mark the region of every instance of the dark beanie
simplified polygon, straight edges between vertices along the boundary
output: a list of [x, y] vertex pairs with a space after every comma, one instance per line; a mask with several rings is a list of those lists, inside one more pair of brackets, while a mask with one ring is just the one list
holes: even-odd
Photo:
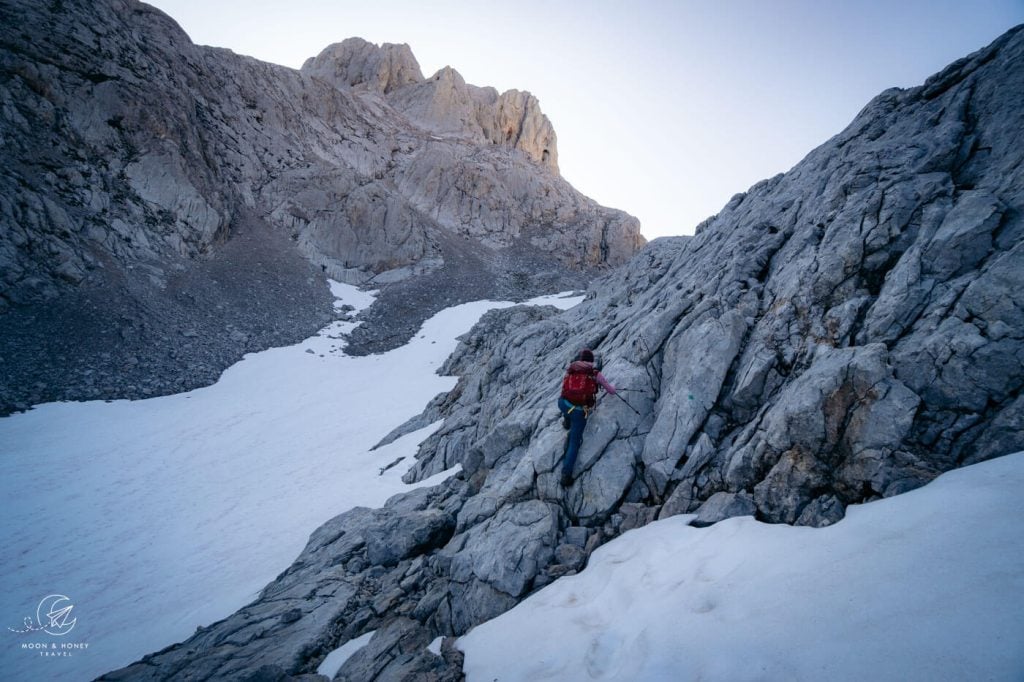
[[578, 357], [580, 361], [594, 362], [594, 354], [590, 349], [584, 348], [579, 352]]

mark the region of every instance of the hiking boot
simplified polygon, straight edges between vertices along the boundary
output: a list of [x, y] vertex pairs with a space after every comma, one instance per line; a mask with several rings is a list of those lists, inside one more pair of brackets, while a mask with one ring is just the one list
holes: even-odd
[[574, 480], [571, 474], [563, 473], [561, 477], [561, 485], [566, 488], [571, 486]]

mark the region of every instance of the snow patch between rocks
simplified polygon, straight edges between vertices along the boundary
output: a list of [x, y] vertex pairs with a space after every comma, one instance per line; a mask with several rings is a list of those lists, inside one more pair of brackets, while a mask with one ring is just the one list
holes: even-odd
[[329, 653], [317, 668], [317, 673], [332, 679], [348, 659], [368, 643], [376, 631], [375, 630], [366, 633], [345, 643], [345, 644]]
[[572, 291], [536, 297], [525, 302], [524, 305], [534, 305], [538, 306], [545, 305], [550, 305], [563, 310], [567, 310], [579, 304], [585, 299], [585, 295], [577, 295]]
[[335, 298], [334, 307], [337, 310], [351, 305], [352, 309], [351, 313], [355, 314], [367, 309], [375, 300], [378, 291], [365, 291], [360, 289], [353, 285], [332, 280], [328, 280], [331, 293]]

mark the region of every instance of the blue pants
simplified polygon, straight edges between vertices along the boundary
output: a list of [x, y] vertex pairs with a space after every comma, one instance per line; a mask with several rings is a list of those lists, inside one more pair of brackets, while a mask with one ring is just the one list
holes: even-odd
[[558, 407], [563, 416], [568, 416], [570, 427], [567, 439], [567, 445], [562, 470], [563, 476], [572, 476], [573, 471], [582, 439], [583, 432], [587, 422], [587, 416], [584, 407], [575, 405], [564, 398], [559, 398]]

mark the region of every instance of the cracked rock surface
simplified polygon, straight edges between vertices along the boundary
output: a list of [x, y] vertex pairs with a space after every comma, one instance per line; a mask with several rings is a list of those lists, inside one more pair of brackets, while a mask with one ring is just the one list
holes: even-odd
[[[870, 103], [849, 127], [789, 171], [736, 196], [692, 238], [655, 240], [620, 270], [594, 283], [584, 303], [567, 312], [514, 308], [492, 311], [462, 341], [446, 367], [461, 374], [460, 382], [405, 428], [444, 416], [446, 422], [422, 445], [412, 477], [424, 477], [460, 463], [464, 471], [440, 486], [395, 497], [383, 510], [352, 510], [319, 528], [300, 558], [251, 605], [189, 639], [108, 676], [112, 679], [207, 679], [274, 664], [283, 679], [310, 673], [329, 650], [371, 629], [379, 632], [350, 669], [377, 679], [458, 679], [459, 658], [443, 647], [439, 657], [424, 646], [434, 636], [455, 636], [509, 608], [543, 584], [581, 569], [592, 549], [617, 534], [671, 514], [694, 513], [701, 524], [751, 512], [763, 520], [819, 527], [841, 520], [846, 506], [908, 491], [955, 467], [1024, 449], [1024, 138], [1024, 29], [1017, 29], [930, 79], [920, 88], [887, 91]], [[629, 403], [605, 395], [588, 425], [571, 488], [558, 485], [564, 434], [554, 405], [565, 364], [584, 345], [603, 354], [605, 372]], [[366, 534], [370, 528], [409, 534], [371, 561]]]
[[[655, 241], [617, 273], [593, 284], [583, 305], [501, 334], [470, 332], [448, 365], [465, 373], [454, 391], [432, 403], [425, 418], [446, 417], [444, 425], [422, 447], [414, 477], [430, 475], [459, 461], [467, 477], [483, 480], [473, 518], [534, 498], [560, 504], [569, 521], [593, 527], [606, 522], [625, 503], [645, 503], [664, 515], [697, 511], [714, 496], [716, 507], [752, 504], [764, 521], [819, 525], [841, 519], [843, 506], [916, 488], [945, 470], [1020, 449], [1024, 439], [1008, 426], [1020, 423], [1024, 374], [1024, 172], [1021, 165], [1024, 147], [1024, 31], [1018, 28], [913, 89], [885, 91], [868, 105], [850, 126], [791, 170], [736, 196], [693, 237]], [[603, 353], [606, 373], [630, 404], [606, 395], [588, 426], [577, 466], [578, 483], [564, 493], [556, 482], [562, 435], [553, 402], [563, 367], [575, 350], [586, 345]], [[500, 318], [523, 314], [506, 310], [494, 312], [480, 324], [501, 330]]]
[[541, 293], [584, 287], [597, 270], [626, 262], [643, 243], [637, 219], [581, 196], [558, 173], [555, 133], [532, 95], [469, 86], [452, 70], [425, 80], [410, 50], [352, 40], [327, 49], [299, 72], [219, 49], [194, 45], [169, 16], [136, 0], [11, 0], [0, 6], [0, 337], [5, 382], [0, 387], [0, 414], [54, 399], [144, 397], [209, 383], [244, 353], [305, 338], [333, 317], [325, 277], [381, 289], [380, 301], [351, 347], [371, 353], [402, 345], [432, 313], [456, 303], [490, 297], [520, 300]]

